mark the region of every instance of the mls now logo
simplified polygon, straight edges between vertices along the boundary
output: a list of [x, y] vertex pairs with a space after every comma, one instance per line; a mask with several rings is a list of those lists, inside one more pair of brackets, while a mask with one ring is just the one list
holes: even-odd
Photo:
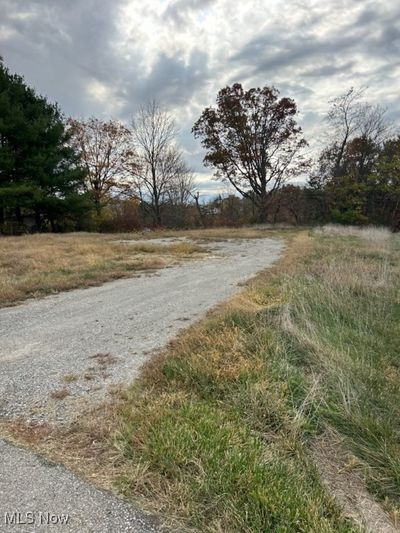
[[4, 512], [4, 524], [9, 525], [67, 525], [69, 518], [69, 514], [56, 514], [48, 512], [24, 512], [15, 511], [11, 512]]

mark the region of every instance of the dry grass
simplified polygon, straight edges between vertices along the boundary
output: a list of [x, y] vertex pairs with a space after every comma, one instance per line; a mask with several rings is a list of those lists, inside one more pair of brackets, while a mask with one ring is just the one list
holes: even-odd
[[67, 374], [62, 377], [63, 381], [68, 384], [68, 383], [72, 383], [78, 381], [79, 377], [77, 374], [74, 374], [70, 373], [72, 374]]
[[[394, 533], [399, 530], [391, 522], [388, 515], [368, 491], [362, 478], [359, 474], [360, 462], [353, 456], [345, 452], [342, 446], [341, 437], [335, 432], [331, 430], [316, 439], [312, 446], [311, 455], [318, 466], [323, 482], [339, 502], [346, 515], [352, 518], [362, 531], [382, 533]], [[393, 523], [397, 518], [392, 515]]]
[[214, 241], [240, 238], [241, 239], [247, 239], [262, 238], [282, 236], [290, 236], [298, 232], [298, 229], [294, 229], [293, 226], [264, 224], [258, 225], [239, 227], [222, 227], [201, 229], [185, 230], [168, 230], [149, 232], [145, 234], [146, 238], [179, 237], [186, 237], [194, 240], [207, 241]]
[[391, 233], [388, 228], [383, 227], [371, 226], [362, 227], [338, 225], [332, 224], [328, 224], [316, 231], [329, 236], [346, 237], [356, 237], [364, 239], [369, 242], [380, 243], [387, 241], [390, 237]]
[[[367, 505], [377, 505], [372, 496], [362, 501], [366, 481], [371, 494], [381, 499], [396, 521], [400, 491], [399, 436], [400, 375], [398, 362], [399, 286], [399, 240], [382, 232], [345, 228], [342, 235], [328, 229], [321, 233], [298, 233], [277, 265], [262, 274], [229, 302], [180, 335], [168, 348], [145, 367], [140, 378], [127, 390], [117, 390], [113, 401], [78, 419], [72, 427], [53, 431], [3, 423], [3, 432], [28, 443], [104, 487], [112, 487], [152, 511], [160, 513], [173, 528], [220, 533], [277, 531], [338, 532], [359, 531], [355, 524], [346, 520], [321, 483], [311, 458], [318, 462], [322, 459], [309, 453], [326, 429], [334, 431], [360, 477], [352, 516], [357, 519]], [[339, 480], [335, 462], [321, 471], [329, 489], [335, 494]], [[386, 520], [379, 505], [375, 514], [363, 521]]]
[[306, 531], [343, 532], [353, 531], [340, 517], [338, 510], [319, 484], [317, 477], [292, 430], [294, 416], [291, 411], [292, 383], [278, 374], [265, 356], [265, 350], [274, 340], [262, 317], [267, 312], [275, 312], [283, 304], [277, 281], [283, 268], [288, 273], [311, 249], [309, 236], [300, 234], [279, 265], [262, 275], [237, 298], [209, 315], [208, 319], [185, 332], [165, 351], [146, 366], [139, 381], [129, 390], [118, 391], [114, 401], [81, 418], [69, 429], [37, 433], [22, 426], [8, 426], [9, 435], [25, 441], [105, 487], [111, 486], [148, 509], [160, 513], [172, 528], [216, 532]]
[[56, 390], [51, 393], [51, 397], [54, 399], [58, 400], [62, 400], [64, 399], [70, 394], [67, 388], [65, 387]]
[[132, 245], [128, 243], [116, 242], [116, 237], [107, 235], [77, 233], [73, 234], [45, 234], [15, 237], [0, 237], [0, 306], [11, 305], [26, 298], [40, 296], [64, 290], [95, 285], [114, 279], [131, 276], [137, 272], [162, 268], [180, 260], [199, 255], [205, 252], [193, 243], [174, 243], [168, 246], [152, 245]]

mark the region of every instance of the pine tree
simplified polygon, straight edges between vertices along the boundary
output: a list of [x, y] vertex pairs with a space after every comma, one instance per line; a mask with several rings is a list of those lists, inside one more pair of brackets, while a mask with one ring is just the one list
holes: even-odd
[[28, 86], [20, 75], [10, 74], [0, 58], [0, 230], [7, 225], [14, 229], [23, 230], [25, 221], [28, 216], [34, 218], [37, 229], [42, 230], [48, 228], [54, 231], [64, 229], [69, 223], [73, 223], [88, 209], [88, 203], [82, 191], [82, 183], [84, 175], [77, 156], [73, 149], [67, 145], [69, 134], [58, 106], [50, 103], [43, 97], [36, 94], [35, 90]]

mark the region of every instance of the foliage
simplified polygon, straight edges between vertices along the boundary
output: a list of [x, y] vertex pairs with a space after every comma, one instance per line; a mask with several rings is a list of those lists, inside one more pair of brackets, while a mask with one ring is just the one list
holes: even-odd
[[74, 119], [68, 120], [70, 139], [70, 144], [79, 156], [86, 171], [84, 186], [95, 206], [98, 216], [100, 216], [101, 209], [109, 203], [116, 195], [132, 193], [132, 174], [138, 170], [137, 158], [133, 148], [130, 130], [120, 122], [115, 120], [103, 121], [93, 117], [86, 121], [81, 121]]
[[87, 211], [87, 201], [81, 190], [84, 173], [80, 166], [76, 152], [68, 145], [69, 135], [65, 128], [63, 118], [57, 105], [49, 103], [44, 97], [38, 96], [32, 88], [28, 87], [20, 76], [11, 74], [0, 61], [0, 227], [9, 225], [11, 232], [17, 227], [23, 231], [24, 225], [24, 217], [28, 215], [33, 218], [37, 229], [45, 229], [49, 223], [52, 230], [67, 228], [70, 223], [75, 223]]
[[191, 130], [206, 150], [204, 163], [215, 170], [215, 178], [228, 184], [228, 190], [212, 198], [201, 196], [177, 142], [178, 133], [173, 116], [164, 110], [154, 101], [147, 104], [133, 117], [131, 130], [117, 120], [103, 121], [91, 116], [87, 121], [70, 118], [66, 124], [58, 107], [40, 96], [17, 75], [12, 75], [0, 62], [0, 229], [2, 233], [81, 230], [124, 231], [151, 226], [186, 227], [226, 225], [233, 226], [256, 222], [307, 224], [332, 221], [345, 224], [384, 224], [400, 230], [400, 137], [393, 136], [384, 108], [364, 101], [364, 90], [351, 89], [331, 101], [331, 108], [327, 115], [326, 142], [306, 187], [292, 180], [308, 171], [309, 162], [304, 156], [306, 142], [296, 121], [297, 105], [292, 99], [280, 96], [278, 90], [268, 86], [246, 90], [238, 83], [219, 90], [215, 107], [206, 108]]
[[277, 190], [289, 179], [302, 173], [307, 169], [308, 163], [302, 155], [303, 149], [307, 144], [302, 135], [302, 130], [296, 123], [294, 118], [297, 113], [297, 107], [294, 101], [288, 98], [279, 98], [279, 92], [275, 88], [265, 87], [246, 91], [237, 83], [218, 92], [216, 108], [206, 108], [192, 130], [195, 136], [202, 139], [202, 144], [207, 151], [204, 160], [205, 165], [213, 167], [216, 171], [216, 178], [229, 181], [240, 194], [254, 202], [259, 211], [260, 221], [266, 221], [268, 201]]
[[391, 128], [385, 117], [385, 110], [378, 105], [374, 106], [362, 101], [363, 91], [351, 90], [333, 100], [331, 109], [328, 115], [329, 133], [328, 144], [321, 152], [316, 171], [308, 182], [317, 208], [317, 218], [348, 224], [360, 224], [371, 223], [386, 224], [395, 229], [400, 228], [400, 212], [399, 165], [400, 145], [398, 137], [390, 138]]

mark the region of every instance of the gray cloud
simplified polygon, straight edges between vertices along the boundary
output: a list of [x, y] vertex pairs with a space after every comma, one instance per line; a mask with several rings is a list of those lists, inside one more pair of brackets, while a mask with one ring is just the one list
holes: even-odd
[[[118, 63], [112, 50], [112, 45], [115, 28], [113, 23], [118, 7], [123, 2], [103, 0], [79, 0], [65, 1], [35, 0], [28, 3], [20, 0], [0, 0], [1, 12], [9, 13], [0, 26], [0, 50], [7, 64], [13, 69], [25, 75], [28, 82], [33, 84], [40, 92], [48, 95], [51, 100], [56, 99], [68, 113], [82, 114], [87, 108], [94, 112], [100, 109], [92, 105], [86, 91], [86, 84], [91, 78], [111, 82], [118, 70]], [[12, 33], [7, 38], [7, 31]], [[6, 35], [2, 40], [2, 34]]]
[[184, 105], [192, 96], [201, 85], [207, 83], [211, 76], [211, 73], [208, 66], [208, 60], [207, 53], [199, 50], [194, 49], [191, 53], [187, 63], [182, 56], [169, 57], [163, 53], [159, 55], [149, 74], [145, 75], [139, 75], [127, 88], [127, 112], [129, 112], [129, 101], [135, 100], [136, 102], [145, 103], [150, 97], [174, 107]]
[[365, 36], [366, 30], [357, 28], [347, 34], [342, 33], [340, 37], [336, 36], [316, 37], [312, 35], [299, 35], [293, 34], [288, 36], [282, 35], [278, 32], [274, 35], [259, 36], [248, 43], [232, 59], [243, 64], [249, 64], [253, 72], [272, 72], [286, 68], [301, 67], [306, 66], [317, 61], [333, 61], [345, 51], [354, 48]]
[[350, 72], [355, 63], [352, 61], [348, 61], [348, 62], [341, 64], [322, 65], [322, 66], [312, 68], [303, 72], [301, 76], [308, 77], [328, 77], [337, 75], [343, 72]]
[[137, 108], [154, 97], [175, 114], [182, 132], [181, 140], [189, 161], [197, 172], [207, 177], [209, 170], [201, 166], [202, 153], [198, 142], [193, 140], [189, 130], [204, 106], [213, 104], [218, 89], [237, 80], [247, 86], [275, 85], [285, 95], [295, 98], [301, 111], [300, 120], [308, 139], [318, 138], [329, 99], [352, 85], [368, 85], [368, 97], [387, 106], [390, 116], [397, 120], [400, 116], [399, 92], [400, 46], [399, 7], [392, 0], [340, 2], [329, 0], [324, 4], [311, 0], [301, 3], [280, 1], [271, 4], [258, 0], [239, 4], [233, 9], [230, 0], [149, 0], [145, 3], [134, 0], [0, 0], [0, 53], [11, 70], [20, 73], [41, 93], [58, 102], [65, 113], [80, 116], [97, 115], [101, 117], [115, 116], [128, 121]]

